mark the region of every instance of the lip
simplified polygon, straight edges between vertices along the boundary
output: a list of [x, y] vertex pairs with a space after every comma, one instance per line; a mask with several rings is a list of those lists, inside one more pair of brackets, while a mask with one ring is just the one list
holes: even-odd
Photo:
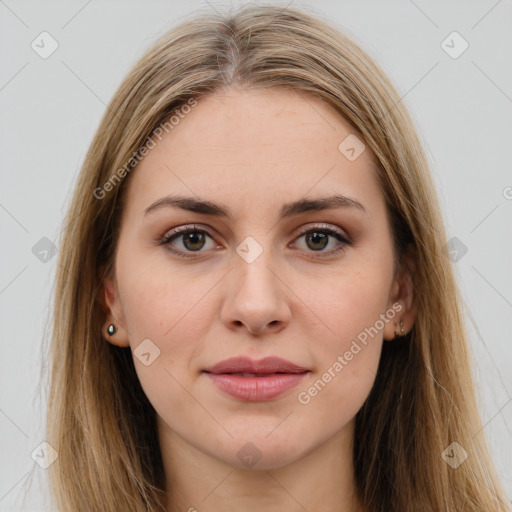
[[258, 360], [253, 360], [248, 357], [233, 357], [220, 362], [211, 367], [203, 371], [214, 374], [239, 373], [258, 373], [262, 374], [281, 373], [302, 373], [308, 371], [308, 369], [297, 365], [293, 363], [278, 357], [271, 356]]
[[220, 362], [213, 366], [202, 371], [223, 392], [236, 398], [248, 401], [261, 401], [273, 399], [296, 386], [310, 370], [280, 358], [276, 357], [267, 357], [260, 360], [253, 360], [247, 357], [235, 357]]

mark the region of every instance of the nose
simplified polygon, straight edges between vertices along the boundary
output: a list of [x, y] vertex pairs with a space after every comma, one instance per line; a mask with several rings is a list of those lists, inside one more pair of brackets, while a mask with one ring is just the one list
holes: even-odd
[[284, 278], [272, 261], [270, 251], [265, 250], [256, 260], [249, 263], [242, 258], [235, 256], [234, 268], [228, 275], [229, 280], [226, 296], [221, 308], [221, 318], [224, 324], [230, 329], [240, 331], [246, 331], [252, 335], [262, 336], [266, 334], [279, 332], [289, 323], [291, 314], [288, 299], [289, 293]]

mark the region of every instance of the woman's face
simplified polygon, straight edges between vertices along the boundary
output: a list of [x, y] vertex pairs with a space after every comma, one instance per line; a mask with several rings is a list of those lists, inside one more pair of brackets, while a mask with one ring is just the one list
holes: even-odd
[[[130, 176], [115, 260], [116, 280], [107, 280], [105, 296], [117, 333], [108, 339], [114, 344], [131, 347], [140, 384], [157, 413], [160, 434], [172, 436], [193, 449], [237, 467], [277, 468], [307, 455], [334, 436], [348, 433], [375, 380], [383, 339], [391, 339], [401, 318], [409, 331], [406, 303], [408, 294], [394, 277], [392, 240], [385, 203], [377, 181], [370, 149], [363, 147], [346, 121], [315, 97], [282, 90], [230, 90], [201, 99], [168, 133], [164, 133]], [[271, 363], [258, 365], [263, 358], [278, 357], [297, 367]], [[214, 369], [218, 363], [236, 357], [245, 361]], [[178, 228], [191, 228], [191, 234], [173, 233]], [[171, 198], [188, 198], [172, 205]]]

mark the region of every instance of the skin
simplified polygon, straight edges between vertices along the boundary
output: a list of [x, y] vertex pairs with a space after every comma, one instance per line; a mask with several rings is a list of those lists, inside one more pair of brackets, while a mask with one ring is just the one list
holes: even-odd
[[[393, 275], [393, 250], [389, 219], [374, 168], [375, 159], [368, 147], [355, 161], [349, 161], [337, 147], [354, 130], [335, 111], [315, 97], [277, 89], [244, 90], [231, 88], [200, 99], [197, 106], [149, 152], [130, 177], [115, 259], [115, 274], [105, 281], [104, 294], [106, 308], [105, 338], [113, 344], [135, 348], [148, 338], [161, 352], [148, 367], [134, 356], [137, 374], [146, 395], [156, 410], [168, 492], [167, 510], [230, 511], [363, 511], [355, 496], [352, 458], [354, 419], [374, 384], [383, 341], [392, 343], [400, 319], [408, 333], [416, 315], [411, 279], [405, 269]], [[259, 359], [273, 354], [311, 370], [298, 386], [269, 401], [249, 402], [230, 397], [216, 388], [201, 370], [237, 354]], [[361, 333], [398, 302], [403, 307], [308, 404], [299, 403], [298, 394], [313, 385]], [[351, 207], [306, 212], [280, 221], [278, 213], [283, 204], [300, 199], [328, 196], [338, 192], [362, 202], [366, 213]], [[197, 197], [228, 206], [233, 218], [223, 219], [174, 207], [162, 207], [144, 215], [145, 208], [170, 193]], [[208, 232], [203, 244], [181, 235], [171, 242], [173, 247], [195, 257], [181, 258], [157, 242], [173, 228], [192, 224]], [[300, 234], [300, 229], [317, 227], [320, 223], [329, 225], [353, 242], [340, 252], [332, 252], [342, 244], [331, 235], [326, 245]], [[250, 264], [235, 251], [248, 235], [254, 238], [264, 251]], [[253, 467], [245, 466], [236, 453], [250, 441], [262, 457]], [[119, 331], [109, 337], [106, 327], [113, 322]]]

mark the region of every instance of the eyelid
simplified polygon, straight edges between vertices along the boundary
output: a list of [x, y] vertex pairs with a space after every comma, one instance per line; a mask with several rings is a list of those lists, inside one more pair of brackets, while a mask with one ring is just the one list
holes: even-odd
[[315, 223], [312, 225], [308, 225], [303, 227], [296, 236], [300, 236], [312, 230], [315, 230], [333, 232], [344, 238], [348, 242], [350, 242], [348, 235], [337, 227], [333, 225], [324, 223]]

